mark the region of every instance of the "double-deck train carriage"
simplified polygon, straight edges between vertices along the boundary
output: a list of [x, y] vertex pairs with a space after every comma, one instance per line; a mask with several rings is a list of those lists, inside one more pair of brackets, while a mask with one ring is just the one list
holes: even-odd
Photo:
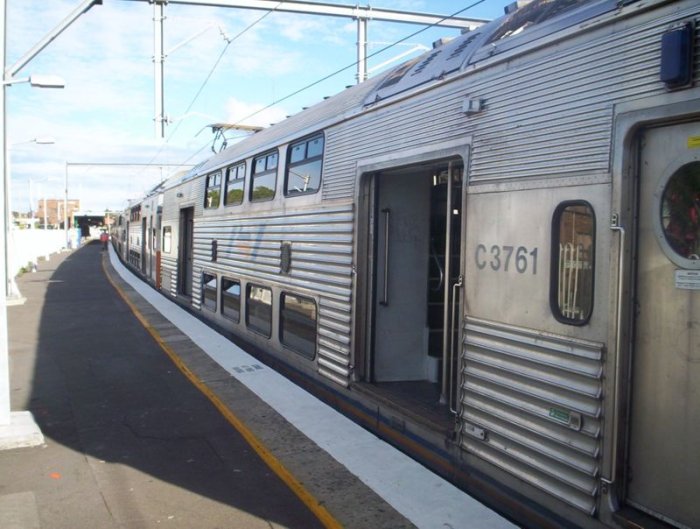
[[[700, 111], [698, 32], [700, 6], [694, 1], [535, 1], [495, 21], [441, 45], [419, 58], [324, 101], [225, 150], [181, 180], [162, 188], [162, 226], [159, 231], [161, 288], [211, 322], [255, 346], [356, 419], [519, 522], [532, 527], [700, 527], [700, 504], [694, 497], [700, 483], [700, 344], [698, 315], [700, 282]], [[130, 207], [127, 231], [130, 244], [125, 259], [143, 248], [144, 202]], [[145, 275], [152, 269], [142, 259], [131, 264]]]

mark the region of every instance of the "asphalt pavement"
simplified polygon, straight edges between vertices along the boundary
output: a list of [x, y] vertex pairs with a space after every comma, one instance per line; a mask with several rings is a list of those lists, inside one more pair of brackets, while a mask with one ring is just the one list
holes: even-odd
[[[46, 439], [42, 446], [0, 451], [0, 525], [3, 529], [70, 528], [228, 528], [411, 527], [410, 523], [359, 481], [223, 371], [124, 284], [110, 268], [98, 243], [53, 256], [34, 273], [28, 273], [17, 279], [26, 304], [8, 308], [10, 343], [10, 377], [12, 410], [31, 410]], [[165, 353], [164, 347], [179, 356], [182, 366]], [[232, 420], [240, 420], [245, 432], [232, 426]], [[217, 395], [214, 405], [206, 392]]]

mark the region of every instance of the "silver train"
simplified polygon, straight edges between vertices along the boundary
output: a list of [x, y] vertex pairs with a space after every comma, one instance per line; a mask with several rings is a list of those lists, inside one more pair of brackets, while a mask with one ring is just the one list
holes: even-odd
[[168, 181], [124, 212], [112, 235], [121, 257], [158, 289], [253, 350], [348, 415], [525, 527], [700, 528], [700, 61], [700, 4], [695, 0], [536, 0], [474, 31], [466, 33], [393, 70], [347, 90], [231, 146], [181, 178]]

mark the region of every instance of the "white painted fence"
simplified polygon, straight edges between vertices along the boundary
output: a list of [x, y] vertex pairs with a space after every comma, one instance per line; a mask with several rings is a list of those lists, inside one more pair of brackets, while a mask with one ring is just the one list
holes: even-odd
[[66, 235], [64, 230], [22, 229], [13, 229], [9, 230], [8, 245], [8, 256], [9, 266], [8, 275], [13, 278], [24, 268], [30, 267], [33, 264], [39, 264], [39, 257], [44, 258], [49, 255], [60, 251], [66, 247]]

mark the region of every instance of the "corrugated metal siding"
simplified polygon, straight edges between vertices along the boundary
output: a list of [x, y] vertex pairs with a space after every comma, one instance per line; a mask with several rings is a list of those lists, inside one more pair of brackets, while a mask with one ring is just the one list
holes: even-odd
[[180, 210], [183, 208], [194, 207], [195, 218], [202, 215], [204, 196], [204, 185], [201, 176], [167, 189], [163, 194], [163, 215], [161, 223], [161, 237], [162, 235], [162, 227], [172, 226], [172, 245], [170, 254], [162, 252], [161, 257], [162, 290], [170, 293], [171, 296], [176, 297], [178, 293], [178, 266]]
[[[201, 269], [303, 294], [313, 294], [319, 301], [318, 328], [318, 368], [320, 373], [340, 384], [348, 385], [350, 354], [353, 226], [354, 219], [352, 204], [286, 213], [278, 211], [243, 217], [196, 218], [195, 223], [195, 235], [193, 297], [193, 305], [198, 306], [201, 288]], [[282, 242], [292, 244], [291, 270], [288, 275], [280, 272], [280, 250]], [[211, 242], [217, 239], [217, 262], [211, 262]]]
[[171, 253], [161, 253], [161, 272], [162, 280], [161, 289], [176, 298], [177, 294], [177, 272], [178, 268], [177, 263], [178, 248], [179, 210], [178, 199], [176, 195], [180, 186], [168, 190], [163, 193], [163, 209], [162, 226], [172, 226]]
[[[623, 27], [594, 41], [583, 38], [577, 46], [560, 51], [548, 50], [535, 60], [516, 59], [506, 68], [496, 66], [493, 74], [485, 69], [421, 96], [380, 109], [328, 130], [326, 139], [327, 153], [324, 169], [323, 199], [349, 198], [354, 195], [356, 160], [469, 136], [473, 136], [470, 183], [519, 178], [536, 178], [609, 172], [613, 111], [616, 103], [664, 93], [664, 88], [658, 80], [660, 36], [680, 15], [674, 14], [632, 27]], [[467, 96], [485, 100], [485, 111], [468, 117], [462, 111], [462, 103]]]
[[[461, 445], [465, 449], [569, 504], [590, 514], [595, 511], [601, 445], [603, 344], [552, 336], [478, 319], [468, 319], [464, 331], [463, 375], [461, 416], [464, 421]], [[483, 432], [483, 439], [474, 434]]]
[[171, 296], [176, 297], [177, 295], [177, 273], [178, 267], [176, 258], [165, 257], [161, 257], [161, 273], [162, 275], [161, 290], [168, 292]]
[[574, 48], [557, 53], [549, 53], [514, 70], [506, 70], [503, 74], [479, 78], [470, 87], [471, 96], [486, 99], [486, 111], [474, 118], [478, 131], [474, 135], [473, 154], [470, 179], [471, 183], [508, 178], [520, 178], [592, 173], [609, 171], [613, 110], [616, 103], [665, 93], [658, 78], [660, 55], [659, 47], [660, 35], [679, 16], [675, 14], [667, 17], [659, 17], [648, 23], [620, 29], [594, 41], [584, 40]]
[[370, 158], [397, 151], [404, 151], [448, 140], [453, 140], [467, 134], [467, 121], [461, 111], [463, 95], [453, 90], [447, 91], [443, 89], [367, 115], [327, 131], [326, 138], [327, 157], [325, 161], [323, 195], [323, 199], [352, 198], [354, 194], [356, 164], [358, 160]]

